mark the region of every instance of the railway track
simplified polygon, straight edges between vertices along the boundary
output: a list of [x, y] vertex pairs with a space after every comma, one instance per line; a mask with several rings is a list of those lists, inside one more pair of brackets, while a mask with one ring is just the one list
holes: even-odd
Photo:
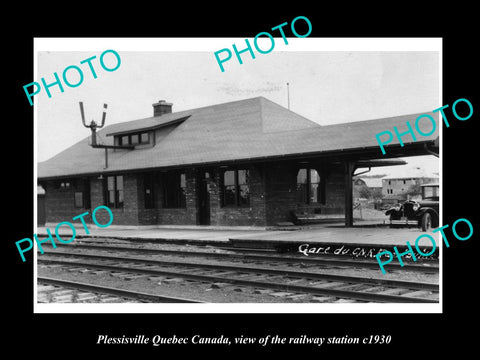
[[200, 301], [160, 295], [155, 295], [146, 293], [90, 284], [74, 281], [70, 281], [46, 277], [37, 277], [37, 298], [39, 303], [61, 302], [66, 303], [147, 303], [199, 303]]
[[438, 303], [438, 285], [429, 283], [391, 280], [375, 278], [335, 275], [322, 273], [265, 267], [238, 265], [165, 260], [157, 260], [145, 258], [93, 254], [84, 254], [55, 250], [48, 251], [38, 259], [38, 263], [43, 266], [53, 265], [67, 268], [71, 271], [103, 271], [130, 276], [143, 276], [155, 278], [178, 279], [185, 281], [214, 284], [218, 287], [235, 285], [250, 289], [260, 289], [288, 294], [306, 302], [313, 297], [318, 296], [334, 300], [346, 299], [362, 302]]
[[[270, 262], [289, 263], [300, 263], [306, 266], [327, 266], [374, 269], [379, 269], [378, 263], [369, 259], [342, 259], [337, 257], [325, 255], [319, 256], [313, 256], [280, 254], [274, 250], [237, 248], [225, 245], [217, 246], [222, 252], [188, 250], [153, 248], [141, 248], [137, 246], [127, 246], [123, 243], [120, 245], [99, 245], [95, 243], [86, 242], [82, 243], [67, 245], [71, 248], [76, 249], [99, 250], [114, 252], [120, 252], [146, 254], [157, 254], [184, 257], [199, 257], [213, 259], [261, 262], [266, 261]], [[405, 271], [405, 270], [424, 273], [439, 273], [439, 268], [437, 262], [425, 262], [423, 263], [406, 263], [403, 267], [399, 264], [395, 263], [391, 263], [386, 269], [387, 272], [399, 270]]]

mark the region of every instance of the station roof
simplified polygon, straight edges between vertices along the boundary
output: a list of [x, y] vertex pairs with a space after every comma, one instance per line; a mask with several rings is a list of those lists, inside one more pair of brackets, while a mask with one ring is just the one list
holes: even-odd
[[[414, 126], [415, 120], [420, 114], [413, 114], [394, 117], [322, 126], [263, 97], [257, 97], [225, 103], [107, 126], [97, 132], [97, 137], [106, 145], [113, 145], [114, 136], [136, 131], [165, 128], [153, 147], [145, 147], [132, 150], [108, 150], [108, 169], [104, 169], [104, 150], [92, 148], [89, 144], [90, 133], [86, 138], [48, 160], [38, 164], [38, 178], [42, 179], [81, 175], [163, 168], [178, 167], [236, 162], [265, 161], [313, 156], [327, 156], [351, 154], [362, 154], [361, 159], [383, 159], [381, 151], [375, 137], [377, 133], [388, 130], [393, 132], [393, 126], [397, 126], [401, 132], [407, 129], [405, 124], [407, 120]], [[411, 149], [420, 149], [425, 144], [433, 144], [438, 134], [438, 115], [425, 112], [433, 116], [437, 124], [435, 132], [431, 136], [418, 138], [415, 143], [409, 134], [403, 137], [404, 147], [400, 148], [398, 140], [395, 136], [391, 143], [385, 147], [388, 156], [403, 156]]]

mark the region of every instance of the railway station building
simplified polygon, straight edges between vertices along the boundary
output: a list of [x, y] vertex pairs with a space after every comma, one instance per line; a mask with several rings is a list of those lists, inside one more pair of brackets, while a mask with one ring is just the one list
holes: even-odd
[[[345, 216], [345, 226], [353, 226], [352, 177], [357, 169], [400, 164], [399, 157], [438, 153], [438, 130], [426, 137], [417, 137], [416, 141], [408, 134], [402, 137], [403, 145], [395, 138], [385, 147], [386, 155], [382, 153], [375, 137], [377, 133], [397, 127], [406, 131], [406, 122], [414, 123], [419, 114], [322, 126], [263, 97], [246, 99], [177, 112], [172, 112], [172, 104], [162, 100], [153, 105], [153, 117], [109, 125], [95, 132], [95, 139], [86, 130], [86, 138], [48, 160], [37, 164], [38, 184], [45, 190], [44, 199], [46, 225], [69, 220], [73, 217], [102, 205], [108, 206], [114, 214], [113, 225], [180, 225], [253, 226], [266, 227], [294, 221], [303, 214], [330, 215]], [[434, 117], [438, 127], [438, 115], [427, 112]], [[100, 143], [107, 146], [93, 146]], [[85, 217], [87, 222], [93, 219]]]

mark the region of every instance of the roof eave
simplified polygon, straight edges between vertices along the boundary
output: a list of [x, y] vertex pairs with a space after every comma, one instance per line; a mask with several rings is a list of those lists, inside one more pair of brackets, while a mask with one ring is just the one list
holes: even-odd
[[[64, 178], [79, 177], [83, 177], [102, 174], [116, 174], [138, 172], [150, 171], [155, 169], [160, 170], [177, 169], [191, 167], [202, 167], [226, 165], [234, 165], [249, 162], [280, 161], [295, 160], [317, 158], [345, 158], [361, 160], [388, 159], [398, 157], [402, 157], [424, 155], [429, 155], [425, 150], [425, 144], [430, 145], [434, 144], [434, 139], [431, 140], [417, 141], [413, 143], [407, 143], [403, 147], [399, 144], [386, 146], [387, 153], [383, 158], [378, 146], [372, 146], [343, 149], [286, 154], [262, 156], [224, 160], [199, 162], [184, 164], [180, 164], [165, 166], [156, 166], [139, 168], [123, 169], [115, 169], [111, 170], [105, 169], [101, 171], [94, 171], [76, 174], [40, 177], [37, 180], [50, 180]], [[414, 152], [411, 146], [415, 147]]]
[[152, 125], [151, 126], [135, 128], [133, 129], [114, 132], [107, 133], [106, 136], [117, 136], [134, 133], [145, 131], [149, 131], [158, 129], [181, 123], [185, 121], [190, 115], [181, 118], [175, 119], [164, 123]]

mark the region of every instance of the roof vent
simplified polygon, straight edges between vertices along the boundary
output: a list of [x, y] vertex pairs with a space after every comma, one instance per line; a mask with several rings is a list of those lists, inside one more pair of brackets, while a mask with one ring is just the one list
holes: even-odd
[[160, 116], [164, 114], [171, 113], [173, 104], [172, 103], [168, 103], [164, 100], [160, 100], [156, 103], [152, 104], [154, 111], [153, 117], [154, 116]]

